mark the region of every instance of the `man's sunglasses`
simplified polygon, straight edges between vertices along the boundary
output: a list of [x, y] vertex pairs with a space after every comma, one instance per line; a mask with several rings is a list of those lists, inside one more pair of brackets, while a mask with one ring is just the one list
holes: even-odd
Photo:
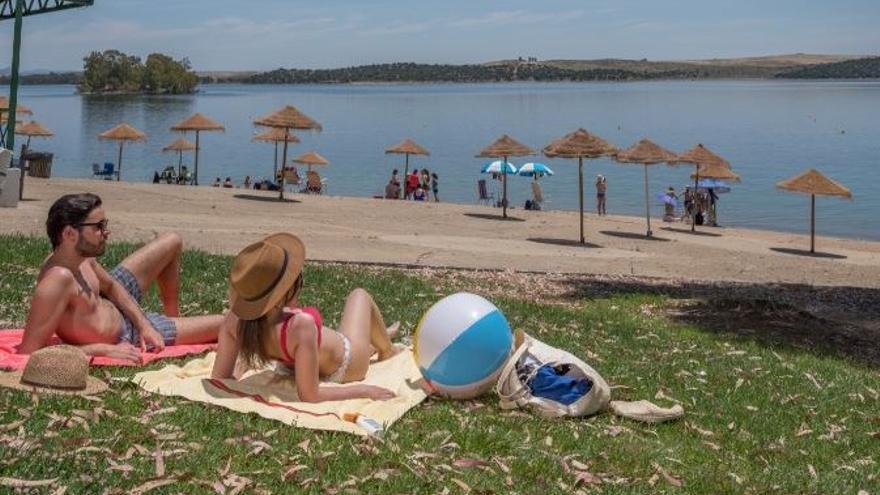
[[79, 228], [89, 226], [97, 227], [101, 231], [103, 232], [107, 230], [109, 223], [109, 219], [103, 219], [96, 222], [85, 222], [76, 224], [76, 227]]

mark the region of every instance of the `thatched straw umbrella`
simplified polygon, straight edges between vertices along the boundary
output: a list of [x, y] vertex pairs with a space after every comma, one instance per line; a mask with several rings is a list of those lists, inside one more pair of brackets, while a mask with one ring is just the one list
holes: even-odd
[[[536, 153], [531, 149], [505, 134], [490, 145], [482, 150], [476, 157], [481, 158], [502, 158], [502, 163], [507, 163], [507, 157], [532, 155]], [[507, 173], [502, 173], [503, 193], [502, 205], [503, 211], [503, 218], [507, 218], [506, 210], [507, 208]]]
[[182, 170], [182, 155], [184, 151], [192, 151], [196, 149], [196, 145], [189, 141], [184, 138], [179, 138], [167, 146], [162, 149], [163, 152], [176, 151], [179, 153], [178, 173], [178, 177], [180, 177]]
[[[713, 164], [730, 169], [730, 164], [725, 160], [701, 144], [695, 145], [695, 147], [680, 155], [676, 161], [678, 163], [682, 163], [693, 164], [696, 168], [693, 177], [695, 181], [694, 186], [694, 192], [696, 193], [698, 186], [698, 182], [700, 177], [699, 170], [700, 166]], [[691, 223], [691, 230], [695, 232], [696, 220], [696, 208], [693, 208]]]
[[121, 180], [122, 157], [124, 144], [127, 141], [146, 141], [146, 135], [142, 132], [132, 127], [125, 123], [121, 123], [113, 128], [98, 135], [100, 139], [115, 140], [119, 141], [119, 149], [117, 169], [117, 181]]
[[[4, 96], [0, 96], [0, 121], [5, 122], [7, 118], [9, 107], [9, 101], [8, 97]], [[33, 113], [31, 109], [24, 105], [18, 102], [16, 110], [16, 116], [27, 115], [32, 115]]]
[[579, 194], [580, 216], [580, 243], [585, 244], [584, 230], [583, 181], [583, 158], [595, 158], [614, 155], [618, 151], [613, 145], [581, 128], [574, 131], [548, 144], [543, 150], [544, 155], [551, 158], [565, 158], [572, 159], [577, 158], [579, 162]]
[[430, 152], [426, 149], [408, 138], [401, 142], [385, 150], [385, 154], [405, 154], [405, 171], [402, 177], [404, 187], [400, 188], [401, 199], [405, 194], [405, 185], [408, 172], [409, 155], [416, 155], [429, 156]]
[[[28, 107], [19, 102], [17, 105], [17, 109], [16, 113], [28, 114], [29, 115], [33, 113]], [[7, 96], [0, 96], [0, 111], [4, 110], [8, 110], [9, 106], [9, 100]]]
[[650, 219], [650, 210], [648, 176], [648, 166], [661, 163], [674, 163], [677, 158], [676, 154], [662, 147], [647, 139], [642, 139], [638, 143], [627, 149], [619, 152], [615, 155], [615, 160], [621, 163], [635, 163], [644, 165], [644, 181], [646, 213], [647, 229], [646, 236], [651, 238], [652, 234]]
[[195, 132], [194, 174], [194, 179], [193, 184], [198, 185], [199, 143], [199, 136], [201, 131], [225, 131], [225, 127], [200, 113], [195, 114], [171, 127], [171, 131], [182, 132]]
[[805, 172], [797, 176], [776, 184], [777, 188], [789, 191], [810, 194], [811, 198], [811, 230], [810, 253], [815, 253], [815, 196], [817, 195], [842, 197], [852, 199], [852, 195], [849, 189], [837, 182], [825, 176], [815, 169], [810, 169]]
[[[8, 124], [9, 108], [9, 101], [7, 96], [0, 96], [0, 125]], [[16, 117], [19, 117], [23, 115], [32, 115], [33, 113], [29, 108], [18, 102], [16, 110]], [[0, 128], [0, 144], [5, 144], [6, 138], [5, 133], [9, 130], [5, 128]], [[15, 122], [16, 126], [22, 122], [16, 118]]]
[[30, 141], [32, 137], [51, 137], [55, 134], [50, 130], [44, 127], [36, 121], [30, 121], [15, 129], [15, 134], [27, 136], [27, 139], [25, 147], [29, 149]]
[[[253, 124], [261, 126], [275, 128], [284, 130], [284, 144], [281, 164], [287, 164], [288, 137], [291, 129], [314, 130], [320, 131], [323, 127], [316, 121], [302, 113], [293, 106], [288, 105], [273, 113], [255, 120]], [[284, 173], [282, 176], [279, 186], [279, 199], [283, 199], [284, 187]]]
[[305, 153], [294, 159], [291, 161], [293, 162], [305, 165], [307, 166], [310, 172], [312, 166], [324, 166], [329, 165], [329, 161], [315, 151], [311, 151], [306, 153]]
[[694, 179], [713, 179], [717, 180], [739, 182], [741, 177], [726, 166], [720, 163], [712, 163], [708, 164], [702, 164], [698, 165], [693, 173], [689, 176]]
[[255, 135], [252, 140], [257, 141], [270, 142], [274, 143], [274, 151], [273, 172], [272, 179], [274, 180], [278, 174], [278, 143], [283, 142], [294, 143], [299, 143], [300, 139], [296, 136], [292, 134], [285, 135], [285, 130], [278, 128], [273, 128]]

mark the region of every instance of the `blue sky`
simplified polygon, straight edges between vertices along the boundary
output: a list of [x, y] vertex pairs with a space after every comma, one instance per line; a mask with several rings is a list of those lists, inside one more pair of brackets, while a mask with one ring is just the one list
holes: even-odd
[[[384, 62], [475, 63], [519, 56], [536, 56], [541, 59], [642, 58], [661, 60], [747, 56], [790, 53], [880, 54], [880, 0], [765, 0], [715, 1], [677, 0], [568, 0], [446, 1], [332, 0], [306, 2], [295, 0], [242, 1], [238, 0], [96, 0], [93, 7], [25, 18], [22, 69], [79, 70], [82, 57], [92, 50], [115, 48], [144, 57], [153, 51], [190, 58], [197, 70], [271, 69], [279, 67], [328, 68]], [[9, 66], [11, 58], [12, 21], [3, 21], [0, 26], [0, 67]]]

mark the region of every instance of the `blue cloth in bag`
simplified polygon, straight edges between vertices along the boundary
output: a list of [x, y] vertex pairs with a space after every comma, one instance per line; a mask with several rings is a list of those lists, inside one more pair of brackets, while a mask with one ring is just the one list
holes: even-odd
[[588, 393], [592, 387], [592, 381], [587, 378], [576, 378], [564, 375], [566, 371], [548, 364], [540, 367], [535, 375], [528, 383], [533, 395], [539, 397], [555, 401], [569, 406]]

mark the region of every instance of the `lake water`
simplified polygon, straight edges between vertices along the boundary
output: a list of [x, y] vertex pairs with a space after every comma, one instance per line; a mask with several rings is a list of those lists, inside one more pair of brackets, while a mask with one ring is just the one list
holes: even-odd
[[[380, 194], [393, 168], [403, 169], [403, 156], [384, 154], [384, 149], [409, 136], [432, 152], [430, 157], [412, 157], [409, 164], [439, 173], [441, 200], [474, 204], [480, 166], [487, 161], [473, 156], [504, 132], [535, 149], [581, 126], [623, 148], [645, 137], [679, 153], [701, 142], [727, 160], [744, 179], [720, 199], [719, 219], [722, 224], [801, 232], [809, 232], [809, 197], [775, 190], [775, 183], [813, 167], [852, 189], [854, 201], [817, 197], [817, 230], [821, 234], [880, 239], [880, 128], [876, 110], [880, 107], [880, 82], [836, 81], [672, 81], [623, 83], [550, 83], [284, 86], [204, 85], [198, 95], [177, 97], [102, 97], [77, 95], [72, 86], [25, 86], [18, 99], [34, 111], [34, 118], [55, 132], [54, 139], [33, 139], [31, 148], [54, 152], [53, 176], [90, 177], [92, 162], [116, 161], [117, 143], [97, 140], [97, 134], [123, 121], [147, 132], [148, 142], [125, 145], [123, 180], [151, 181], [154, 171], [178, 162], [176, 153], [163, 154], [159, 150], [181, 135], [171, 132], [169, 126], [198, 111], [226, 125], [226, 133], [201, 133], [200, 182], [207, 185], [216, 175], [240, 182], [245, 175], [270, 176], [272, 168], [273, 144], [252, 142], [253, 119], [290, 103], [323, 124], [323, 133], [299, 133], [302, 143], [290, 147], [289, 158], [315, 149], [332, 163], [318, 171], [329, 180], [329, 194], [356, 196]], [[602, 159], [585, 161], [586, 207], [594, 208], [594, 179], [599, 172], [608, 178], [608, 211], [613, 214], [644, 214], [643, 167]], [[557, 174], [542, 180], [547, 209], [577, 209], [577, 161], [549, 160], [538, 156], [511, 159], [517, 165], [533, 160], [547, 163]], [[693, 167], [650, 166], [652, 214], [663, 210], [655, 197], [671, 185], [682, 189]], [[520, 209], [530, 194], [529, 178], [511, 177], [509, 202]]]

